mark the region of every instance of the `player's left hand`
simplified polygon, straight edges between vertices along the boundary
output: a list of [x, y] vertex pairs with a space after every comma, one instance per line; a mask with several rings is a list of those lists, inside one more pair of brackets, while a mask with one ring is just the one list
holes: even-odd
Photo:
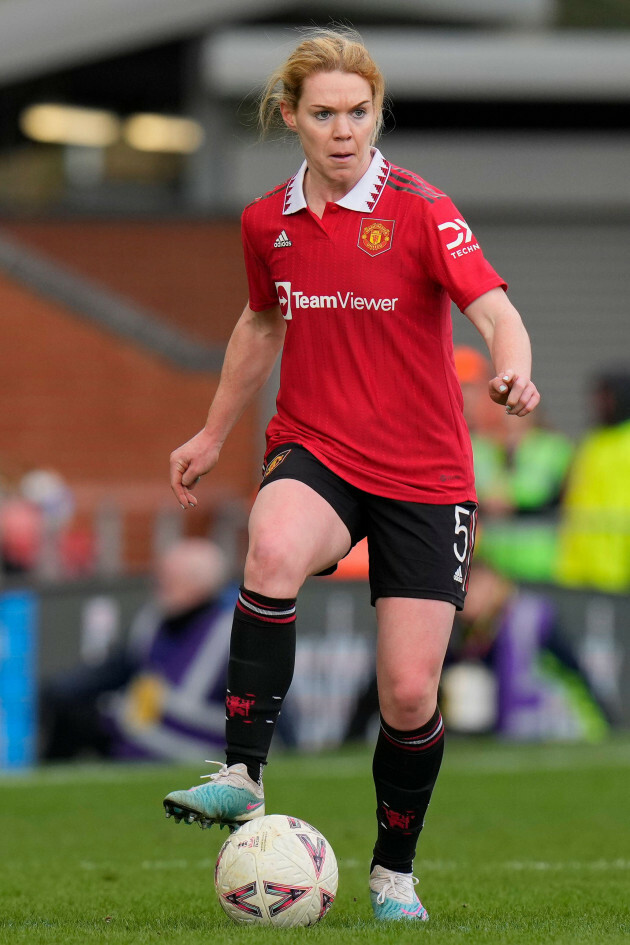
[[507, 413], [511, 416], [524, 417], [534, 410], [540, 401], [540, 395], [536, 387], [530, 378], [516, 374], [513, 370], [508, 369], [501, 372], [489, 382], [489, 395], [495, 403], [505, 405]]

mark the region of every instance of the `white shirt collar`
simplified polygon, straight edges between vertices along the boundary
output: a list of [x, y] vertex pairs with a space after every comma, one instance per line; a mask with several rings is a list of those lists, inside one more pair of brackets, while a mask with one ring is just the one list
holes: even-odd
[[[366, 171], [354, 187], [342, 198], [336, 202], [339, 206], [364, 213], [371, 213], [376, 206], [388, 177], [391, 166], [378, 149], [374, 147], [370, 164]], [[304, 194], [304, 178], [307, 168], [307, 164], [305, 160], [296, 174], [289, 182], [286, 189], [283, 215], [291, 214], [306, 208], [307, 204]]]

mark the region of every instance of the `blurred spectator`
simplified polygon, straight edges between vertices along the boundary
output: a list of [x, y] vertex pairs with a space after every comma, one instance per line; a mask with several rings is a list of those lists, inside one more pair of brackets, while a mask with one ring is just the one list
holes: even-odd
[[504, 576], [478, 562], [472, 570], [464, 610], [457, 615], [442, 680], [442, 711], [452, 731], [495, 731], [507, 737], [521, 739], [573, 739], [597, 741], [606, 735], [609, 725], [606, 713], [581, 669], [564, 634], [552, 601], [543, 594], [519, 590]]
[[[595, 742], [605, 737], [609, 730], [608, 707], [604, 707], [580, 666], [565, 636], [552, 600], [543, 594], [520, 590], [508, 579], [483, 563], [476, 562], [472, 569], [464, 611], [456, 615], [440, 686], [440, 706], [449, 731], [464, 734], [495, 733], [514, 739], [541, 740], [563, 739]], [[345, 742], [364, 740], [378, 716], [377, 680], [375, 674], [360, 694], [345, 734]]]
[[27, 574], [35, 572], [40, 576], [60, 577], [70, 572], [69, 561], [72, 566], [72, 573], [84, 573], [87, 569], [86, 562], [91, 559], [91, 548], [84, 542], [80, 549], [69, 543], [70, 535], [68, 527], [75, 513], [75, 501], [72, 491], [59, 474], [50, 469], [33, 469], [15, 480], [15, 487], [5, 493], [0, 503], [0, 556], [3, 571], [8, 574]]
[[59, 568], [61, 575], [67, 578], [74, 578], [83, 577], [94, 573], [96, 564], [94, 535], [85, 525], [74, 523], [63, 530], [58, 541]]
[[471, 432], [476, 483], [480, 512], [477, 556], [513, 579], [546, 582], [553, 579], [557, 553], [557, 529], [556, 514], [573, 453], [573, 445], [565, 435], [542, 424], [540, 411], [515, 421], [487, 397], [488, 383], [493, 373], [489, 361], [475, 350], [464, 346], [455, 349], [455, 361], [464, 399], [464, 413]]
[[575, 457], [562, 507], [563, 512], [559, 558], [556, 576], [560, 583], [570, 586], [592, 588], [607, 592], [628, 592], [630, 588], [630, 367], [605, 371], [594, 379], [591, 392], [595, 427], [582, 441]]
[[463, 397], [464, 413], [471, 435], [501, 441], [505, 422], [505, 411], [497, 406], [488, 396], [488, 384], [494, 373], [489, 359], [472, 347], [464, 346], [455, 346], [454, 351], [455, 366]]
[[41, 551], [44, 529], [43, 517], [40, 510], [35, 504], [17, 496], [12, 496], [3, 500], [0, 506], [0, 554], [2, 571], [8, 575], [16, 575], [29, 573], [37, 567]]
[[37, 569], [41, 577], [58, 579], [91, 573], [94, 565], [94, 549], [91, 535], [77, 528], [74, 522], [76, 505], [74, 493], [61, 475], [53, 469], [37, 468], [26, 473], [19, 482], [20, 495], [40, 511], [42, 525], [41, 546], [38, 554]]
[[59, 530], [71, 520], [75, 510], [75, 502], [73, 493], [60, 474], [53, 470], [47, 469], [33, 469], [25, 474], [21, 479], [19, 485], [19, 490], [24, 499], [30, 502], [39, 508], [49, 529]]
[[97, 665], [83, 665], [44, 684], [41, 695], [41, 755], [44, 760], [66, 759], [88, 753], [117, 758], [158, 759], [196, 759], [200, 753], [224, 746], [224, 694], [229, 640], [236, 590], [229, 585], [226, 559], [219, 547], [202, 539], [183, 539], [169, 548], [156, 565], [154, 598], [140, 611], [131, 628], [127, 643]]

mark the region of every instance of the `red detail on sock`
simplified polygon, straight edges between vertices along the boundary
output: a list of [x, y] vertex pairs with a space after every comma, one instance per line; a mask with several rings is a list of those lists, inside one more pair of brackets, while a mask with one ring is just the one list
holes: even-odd
[[398, 812], [388, 807], [383, 807], [383, 811], [389, 826], [394, 829], [405, 831], [409, 831], [412, 822], [415, 818], [415, 813], [412, 811], [402, 812]]
[[226, 707], [230, 718], [237, 716], [248, 717], [250, 708], [256, 703], [254, 698], [245, 699], [231, 694], [226, 697]]

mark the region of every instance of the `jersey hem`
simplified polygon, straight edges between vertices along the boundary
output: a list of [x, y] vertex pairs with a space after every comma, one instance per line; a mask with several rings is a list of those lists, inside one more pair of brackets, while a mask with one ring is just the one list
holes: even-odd
[[465, 502], [478, 502], [474, 486], [464, 488], [461, 492], [444, 493], [436, 496], [435, 492], [427, 492], [418, 487], [412, 486], [401, 489], [389, 489], [385, 483], [382, 489], [367, 485], [341, 465], [337, 464], [322, 452], [310, 439], [293, 435], [284, 437], [274, 437], [274, 443], [268, 442], [265, 458], [275, 449], [290, 443], [294, 443], [306, 449], [330, 470], [350, 485], [364, 492], [384, 498], [400, 501], [416, 502], [431, 505], [447, 505]]

